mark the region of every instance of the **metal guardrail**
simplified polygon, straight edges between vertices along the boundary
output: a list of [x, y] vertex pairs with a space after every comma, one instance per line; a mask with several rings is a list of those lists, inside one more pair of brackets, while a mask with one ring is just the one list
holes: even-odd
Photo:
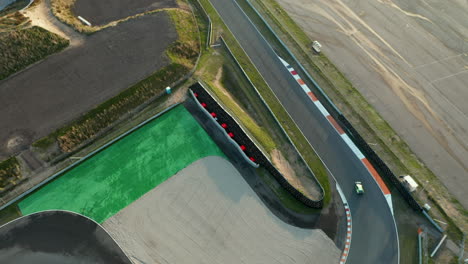
[[443, 230], [432, 218], [423, 208], [422, 211], [422, 212], [425, 217], [434, 225], [439, 232], [443, 233]]
[[423, 232], [421, 228], [419, 228], [418, 231], [418, 263], [421, 264], [422, 264], [423, 259], [422, 248], [422, 232]]
[[211, 45], [212, 37], [212, 31], [213, 29], [211, 19], [207, 12], [203, 6], [200, 2], [201, 1], [197, 0], [196, 1], [203, 12], [208, 22], [208, 30], [206, 44], [206, 49], [209, 49]]

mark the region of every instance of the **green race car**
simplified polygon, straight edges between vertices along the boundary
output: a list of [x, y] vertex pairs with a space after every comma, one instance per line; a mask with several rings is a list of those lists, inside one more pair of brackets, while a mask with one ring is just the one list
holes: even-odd
[[355, 190], [357, 194], [364, 194], [364, 189], [362, 183], [358, 181], [359, 182], [355, 182]]

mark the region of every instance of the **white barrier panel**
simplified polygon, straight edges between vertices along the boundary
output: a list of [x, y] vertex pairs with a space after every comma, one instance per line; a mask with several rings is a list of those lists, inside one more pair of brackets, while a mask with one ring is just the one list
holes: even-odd
[[78, 16], [78, 19], [83, 23], [88, 26], [92, 26], [91, 23], [82, 17], [80, 16]]

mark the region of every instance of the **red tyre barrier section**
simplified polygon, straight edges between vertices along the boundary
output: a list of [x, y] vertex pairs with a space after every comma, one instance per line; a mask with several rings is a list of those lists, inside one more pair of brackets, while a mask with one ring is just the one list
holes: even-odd
[[263, 154], [245, 133], [235, 120], [227, 113], [224, 110], [199, 83], [195, 83], [190, 88], [199, 104], [203, 106], [215, 119], [216, 121], [239, 146], [242, 151], [249, 157], [250, 161], [258, 164], [268, 170], [283, 188], [284, 188], [293, 196], [307, 206], [313, 208], [323, 208], [323, 190], [319, 200], [312, 200], [304, 195], [291, 185]]

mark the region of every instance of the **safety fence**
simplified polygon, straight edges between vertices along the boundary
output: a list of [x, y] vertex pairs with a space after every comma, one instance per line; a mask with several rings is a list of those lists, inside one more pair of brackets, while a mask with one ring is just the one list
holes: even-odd
[[291, 185], [285, 178], [273, 165], [243, 130], [239, 125], [217, 102], [198, 82], [190, 87], [191, 90], [200, 105], [205, 108], [228, 133], [228, 135], [238, 143], [240, 148], [244, 151], [251, 161], [256, 163], [263, 167], [276, 179], [278, 183], [300, 202], [311, 208], [323, 208], [323, 196], [318, 200], [313, 200], [307, 197], [301, 192]]

